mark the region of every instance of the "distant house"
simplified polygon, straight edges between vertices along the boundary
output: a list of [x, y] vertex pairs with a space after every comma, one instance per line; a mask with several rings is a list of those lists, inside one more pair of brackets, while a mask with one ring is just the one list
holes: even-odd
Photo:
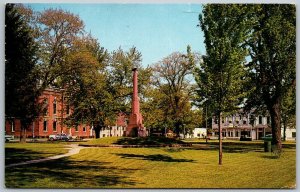
[[[222, 132], [222, 136], [229, 139], [238, 139], [242, 136], [244, 136], [251, 137], [253, 141], [254, 140], [259, 140], [263, 137], [268, 134], [271, 134], [271, 129], [270, 122], [271, 124], [271, 119], [269, 115], [265, 115], [245, 114], [241, 112], [242, 113], [237, 113], [232, 115], [226, 116], [221, 119]], [[212, 136], [218, 136], [219, 134], [218, 129], [218, 125], [217, 121], [215, 117], [213, 117], [212, 120]], [[292, 128], [288, 128], [286, 132], [287, 134], [287, 140], [294, 140], [296, 137], [296, 130]], [[282, 131], [282, 136], [283, 134], [283, 129]]]
[[125, 135], [127, 124], [127, 115], [124, 113], [120, 112], [116, 120], [116, 124], [113, 126], [104, 127], [104, 128], [100, 130], [100, 138], [107, 137], [120, 137]]
[[207, 129], [205, 128], [195, 128], [193, 131], [193, 137], [196, 138], [205, 138], [207, 134]]

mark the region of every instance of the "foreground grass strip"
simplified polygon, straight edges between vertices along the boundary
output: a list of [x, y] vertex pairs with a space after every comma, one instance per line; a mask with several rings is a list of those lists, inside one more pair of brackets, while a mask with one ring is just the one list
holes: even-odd
[[281, 158], [277, 159], [271, 154], [249, 149], [242, 153], [232, 150], [224, 153], [223, 159], [224, 163], [221, 167], [218, 164], [218, 152], [214, 150], [192, 149], [154, 148], [88, 148], [81, 150], [79, 154], [70, 157], [37, 164], [29, 165], [25, 167], [17, 167], [11, 168], [5, 172], [5, 185], [10, 188], [121, 188], [281, 188], [295, 186], [296, 172], [296, 155], [295, 148], [286, 148]]
[[26, 144], [18, 143], [6, 143], [5, 146], [5, 165], [13, 164], [32, 160], [35, 160], [52, 156], [63, 154], [68, 152], [68, 149], [66, 149], [66, 144], [60, 143], [53, 143], [55, 144], [49, 143], [24, 143]]

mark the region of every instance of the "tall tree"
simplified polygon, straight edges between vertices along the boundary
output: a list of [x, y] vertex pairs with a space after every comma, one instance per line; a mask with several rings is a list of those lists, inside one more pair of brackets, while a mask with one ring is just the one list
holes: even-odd
[[52, 84], [58, 77], [65, 75], [63, 70], [65, 62], [66, 56], [73, 45], [78, 36], [84, 34], [84, 25], [82, 20], [78, 16], [66, 11], [59, 9], [48, 9], [42, 12], [37, 13], [36, 20], [39, 33], [37, 40], [40, 46], [41, 63], [40, 68], [41, 72], [43, 76], [41, 80], [42, 84], [41, 88], [45, 88]]
[[268, 4], [262, 5], [254, 5], [253, 18], [255, 18], [255, 22], [253, 26], [253, 32], [252, 37], [248, 42], [248, 44], [252, 61], [250, 62], [249, 67], [255, 89], [252, 94], [253, 97], [260, 98], [268, 110], [271, 118], [272, 136], [273, 134], [272, 144], [278, 152], [281, 152], [282, 147], [281, 142], [281, 115], [283, 98], [288, 94], [296, 82], [296, 74], [295, 70], [296, 62], [296, 9], [295, 5], [289, 4], [276, 4], [272, 5]]
[[246, 73], [245, 68], [245, 56], [247, 55], [247, 51], [243, 44], [249, 31], [246, 20], [247, 14], [247, 6], [241, 5], [210, 4], [203, 7], [203, 13], [199, 15], [200, 25], [205, 37], [206, 56], [203, 56], [203, 62], [201, 62], [201, 66], [195, 70], [196, 81], [199, 87], [198, 93], [200, 101], [204, 104], [208, 103], [217, 118], [219, 133], [219, 164], [222, 165], [222, 130], [221, 123], [222, 113], [236, 110], [245, 95], [242, 88], [246, 81], [245, 77]]
[[59, 78], [58, 84], [63, 84], [66, 90], [65, 93], [69, 106], [72, 106], [72, 114], [67, 119], [66, 123], [70, 126], [76, 126], [83, 123], [94, 127], [96, 135], [96, 138], [99, 138], [100, 130], [108, 121], [115, 117], [111, 112], [110, 106], [112, 105], [112, 100], [111, 95], [108, 91], [106, 82], [108, 77], [106, 70], [106, 60], [108, 56], [106, 51], [92, 38], [90, 36], [84, 37], [75, 41], [66, 58], [63, 70], [67, 71], [63, 77]]
[[175, 131], [178, 135], [184, 123], [185, 111], [184, 109], [189, 105], [193, 91], [192, 86], [189, 85], [192, 80], [192, 73], [194, 66], [194, 57], [189, 46], [188, 46], [186, 55], [178, 52], [173, 53], [165, 58], [161, 61], [154, 65], [153, 69], [155, 74], [154, 75], [156, 80], [155, 82], [160, 91], [165, 95], [164, 99], [166, 100], [165, 105], [165, 112], [164, 116], [170, 120], [174, 123]]
[[[146, 87], [150, 80], [151, 72], [151, 68], [143, 68], [140, 64], [142, 60], [142, 55], [134, 46], [127, 51], [122, 50], [121, 48], [111, 53], [111, 57], [110, 57], [108, 70], [110, 74], [108, 80], [109, 89], [112, 94], [114, 98], [115, 103], [114, 108], [115, 106], [115, 111], [120, 111], [130, 113], [130, 107], [132, 92], [133, 83], [132, 76], [132, 70], [134, 66], [138, 68], [139, 73], [138, 78], [138, 83], [139, 95], [145, 95], [143, 94], [146, 90]], [[142, 97], [139, 98], [143, 99]]]
[[21, 134], [20, 136], [21, 142], [26, 142], [26, 129], [28, 129], [30, 125], [38, 114], [39, 108], [37, 100], [38, 96], [37, 78], [38, 74], [36, 70], [37, 57], [36, 55], [37, 47], [32, 37], [32, 32], [25, 20], [16, 10], [14, 4], [6, 4], [5, 21], [5, 95], [5, 115], [6, 119], [11, 119], [16, 118], [21, 120]]

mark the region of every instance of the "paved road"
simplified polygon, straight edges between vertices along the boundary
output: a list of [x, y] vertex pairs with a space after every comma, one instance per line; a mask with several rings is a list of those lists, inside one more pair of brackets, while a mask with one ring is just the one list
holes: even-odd
[[47, 161], [61, 158], [70, 156], [76, 154], [78, 154], [82, 148], [87, 148], [85, 147], [81, 147], [77, 145], [79, 144], [71, 144], [66, 146], [68, 147], [66, 148], [70, 149], [68, 153], [54, 156], [49, 157], [41, 159], [27, 161], [19, 163], [12, 164], [4, 166], [7, 168], [9, 167], [13, 167], [17, 166], [30, 164], [43, 162]]

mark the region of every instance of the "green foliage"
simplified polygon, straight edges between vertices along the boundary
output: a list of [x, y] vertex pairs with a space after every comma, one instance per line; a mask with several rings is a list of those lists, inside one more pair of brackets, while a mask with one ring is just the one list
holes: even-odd
[[40, 48], [40, 53], [41, 61], [40, 70], [43, 75], [41, 79], [43, 88], [46, 88], [54, 83], [55, 83], [56, 79], [60, 77], [65, 75], [64, 70], [62, 70], [64, 67], [66, 57], [69, 51], [73, 46], [78, 36], [84, 34], [84, 25], [82, 20], [78, 16], [71, 13], [67, 11], [60, 9], [48, 9], [41, 12], [37, 12], [35, 18], [38, 35], [36, 39], [39, 44]]
[[[248, 105], [265, 105], [270, 113], [271, 118], [272, 134], [274, 135], [272, 143], [277, 145], [280, 150], [281, 146], [281, 124], [280, 122], [283, 103], [287, 105], [283, 108], [290, 107], [291, 109], [295, 106], [285, 103], [289, 100], [294, 100], [288, 98], [295, 86], [296, 82], [296, 72], [295, 68], [296, 64], [296, 14], [295, 5], [289, 4], [278, 4], [270, 5], [267, 4], [263, 5], [254, 5], [253, 17], [255, 21], [253, 25], [251, 37], [247, 43], [249, 47], [251, 58], [252, 59], [249, 65], [250, 76], [253, 84], [251, 86], [255, 88], [249, 98]], [[284, 113], [290, 110], [283, 109]]]
[[230, 112], [238, 108], [246, 94], [242, 86], [247, 82], [245, 66], [245, 57], [247, 54], [247, 50], [243, 45], [248, 36], [249, 31], [248, 24], [245, 20], [247, 17], [247, 6], [241, 5], [209, 4], [204, 6], [203, 13], [199, 16], [201, 29], [204, 33], [206, 49], [207, 54], [203, 58], [203, 62], [200, 63], [200, 67], [195, 68], [195, 76], [199, 88], [197, 92], [199, 105], [205, 107], [206, 104], [214, 114], [218, 116], [223, 112]]
[[287, 127], [296, 128], [296, 90], [293, 86], [288, 93], [286, 93], [283, 99], [281, 109], [281, 121], [284, 127]]
[[39, 108], [37, 101], [39, 94], [37, 78], [39, 74], [36, 69], [37, 57], [36, 53], [37, 47], [32, 37], [32, 33], [31, 29], [27, 24], [23, 17], [18, 13], [13, 4], [6, 4], [5, 21], [5, 71], [5, 113], [6, 119], [10, 119], [17, 118], [21, 120], [22, 130], [27, 129], [39, 112]]
[[[184, 124], [190, 123], [190, 121], [184, 118], [187, 117], [191, 114], [191, 106], [190, 102], [192, 98], [193, 92], [194, 87], [190, 85], [191, 80], [192, 76], [191, 75], [197, 58], [195, 53], [191, 53], [191, 49], [188, 45], [187, 54], [183, 54], [178, 52], [175, 52], [168, 56], [164, 58], [153, 67], [154, 75], [153, 79], [153, 83], [155, 87], [153, 89], [156, 94], [156, 98], [152, 98], [153, 105], [156, 106], [156, 111], [160, 111], [157, 121], [163, 120], [162, 124], [157, 124], [157, 126], [174, 128], [177, 135], [181, 130]], [[195, 119], [195, 121], [200, 121], [199, 119]]]
[[91, 125], [95, 122], [99, 122], [102, 126], [107, 123], [108, 125], [109, 117], [113, 119], [114, 115], [111, 110], [112, 96], [108, 91], [106, 81], [107, 77], [107, 73], [105, 69], [106, 64], [105, 61], [108, 56], [107, 54], [94, 39], [90, 37], [87, 37], [82, 39], [78, 39], [74, 44], [65, 61], [63, 70], [65, 70], [64, 75], [60, 80], [61, 80], [60, 84], [64, 85], [67, 101], [70, 106], [72, 106], [72, 114], [68, 117], [66, 122], [69, 126], [83, 123]]

